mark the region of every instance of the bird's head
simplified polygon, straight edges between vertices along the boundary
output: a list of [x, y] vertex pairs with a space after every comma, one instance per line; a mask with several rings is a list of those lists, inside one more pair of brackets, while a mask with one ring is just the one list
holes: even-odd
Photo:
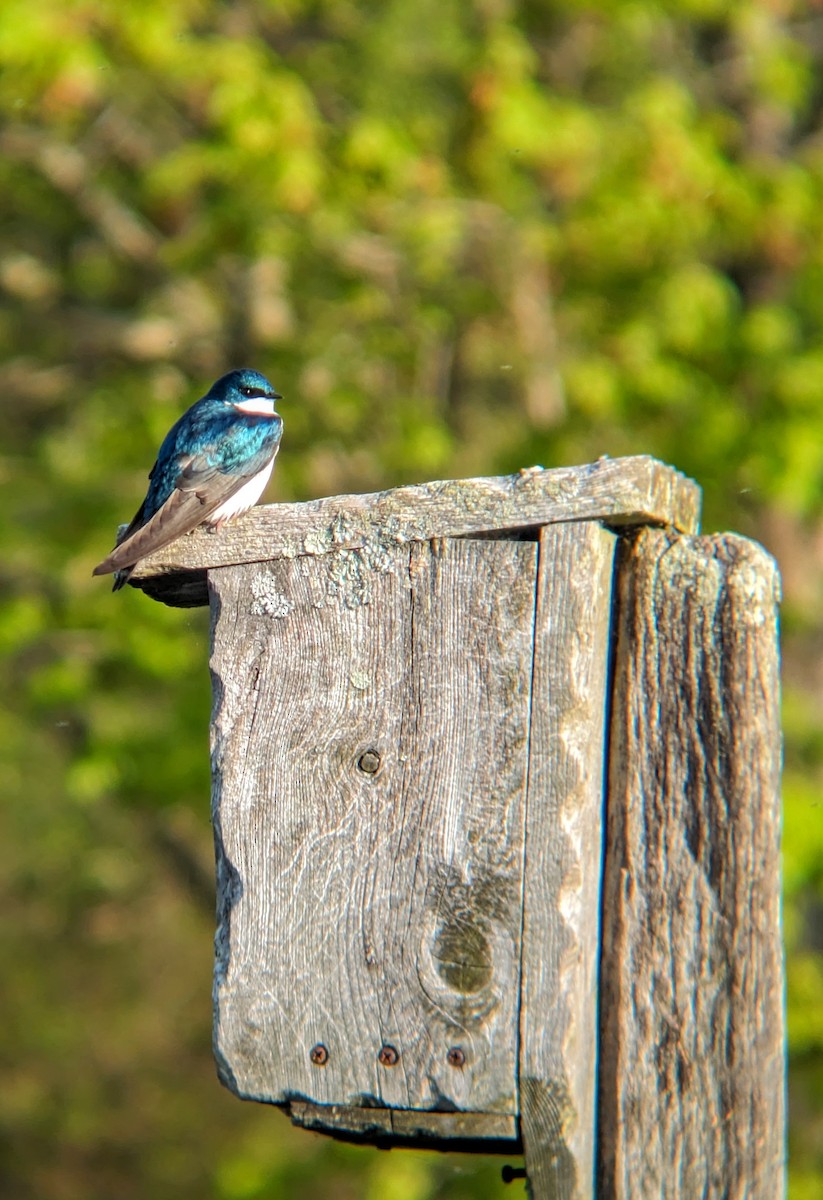
[[247, 368], [232, 371], [218, 379], [212, 386], [208, 394], [210, 399], [218, 401], [248, 415], [271, 416], [275, 415], [275, 401], [282, 398], [269, 381], [258, 372]]

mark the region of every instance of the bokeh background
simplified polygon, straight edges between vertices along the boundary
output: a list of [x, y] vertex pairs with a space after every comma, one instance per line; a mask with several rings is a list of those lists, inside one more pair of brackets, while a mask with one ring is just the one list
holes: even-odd
[[210, 704], [205, 613], [168, 610], [130, 589], [114, 598], [90, 570], [139, 503], [158, 442], [177, 415], [223, 370], [246, 363], [267, 372], [284, 393], [285, 440], [269, 499], [297, 498], [650, 451], [696, 477], [705, 489], [705, 529], [734, 529], [759, 539], [777, 556], [784, 577], [785, 883], [793, 1200], [823, 1196], [823, 297], [823, 7], [791, 0], [156, 0], [0, 0], [0, 545], [2, 685], [0, 689], [0, 1194], [20, 1200], [261, 1200], [290, 1196], [419, 1200], [522, 1196], [522, 1184], [501, 1185], [498, 1162], [345, 1147], [293, 1129], [277, 1111], [237, 1101], [217, 1085], [210, 1050], [213, 897], [207, 735]]

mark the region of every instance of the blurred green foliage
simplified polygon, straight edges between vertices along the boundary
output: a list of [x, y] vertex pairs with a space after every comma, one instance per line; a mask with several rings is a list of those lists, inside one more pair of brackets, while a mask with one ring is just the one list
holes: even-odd
[[757, 535], [779, 558], [785, 583], [785, 919], [788, 950], [792, 1197], [823, 1195], [823, 537], [819, 529], [823, 481], [823, 9], [791, 0], [236, 0], [0, 0], [0, 335], [2, 612], [0, 875], [5, 984], [0, 991], [0, 1191], [19, 1200], [322, 1197], [416, 1200], [504, 1196], [497, 1163], [346, 1148], [294, 1131], [275, 1112], [237, 1102], [217, 1086], [210, 1057], [211, 900], [207, 744], [209, 701], [206, 616], [167, 610], [130, 591], [113, 598], [89, 573], [138, 504], [157, 444], [175, 417], [221, 371], [245, 363], [266, 371], [285, 393], [286, 441], [269, 497], [283, 499], [651, 451], [698, 478], [706, 492], [706, 525]]

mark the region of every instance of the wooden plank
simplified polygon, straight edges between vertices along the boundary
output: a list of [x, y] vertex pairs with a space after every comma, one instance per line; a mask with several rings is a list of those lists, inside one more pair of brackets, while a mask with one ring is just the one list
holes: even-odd
[[[603, 459], [591, 465], [545, 470], [535, 467], [511, 476], [434, 482], [367, 495], [338, 496], [303, 503], [260, 506], [216, 532], [197, 530], [141, 562], [130, 582], [168, 603], [174, 603], [174, 584], [150, 583], [154, 577], [207, 570], [240, 563], [285, 558], [321, 556], [344, 549], [361, 551], [366, 570], [379, 569], [396, 547], [437, 538], [534, 528], [553, 523], [591, 519], [615, 526], [650, 524], [670, 525], [686, 532], [697, 532], [701, 489], [682, 474], [646, 455], [619, 459]], [[193, 603], [191, 586], [180, 603], [186, 607]], [[197, 595], [205, 602], [202, 580]]]
[[323, 1106], [295, 1099], [289, 1103], [287, 1112], [295, 1125], [348, 1140], [399, 1145], [428, 1146], [445, 1150], [470, 1150], [488, 1153], [518, 1154], [521, 1150], [516, 1119], [513, 1115], [490, 1113], [437, 1112], [414, 1110], [395, 1110], [387, 1108], [359, 1108], [337, 1105]]
[[605, 744], [612, 578], [616, 536], [590, 522], [551, 526], [541, 530], [528, 797], [520, 1030], [521, 1127], [531, 1194], [538, 1200], [591, 1200], [594, 1187], [598, 960], [603, 798], [605, 789]]
[[780, 933], [779, 808], [780, 739], [778, 705], [777, 576], [775, 565], [759, 546], [733, 535], [694, 539], [649, 529], [623, 548], [619, 564], [617, 649], [614, 675], [602, 966], [599, 1197], [609, 1200], [639, 1197], [780, 1200], [784, 1192], [784, 1050], [783, 973]]
[[449, 541], [388, 550], [378, 569], [353, 562], [350, 552], [210, 572], [213, 595], [213, 759], [219, 902], [215, 992], [215, 1044], [221, 1076], [239, 1095], [272, 1101], [515, 1115], [524, 803], [527, 765], [537, 544], [526, 542]]

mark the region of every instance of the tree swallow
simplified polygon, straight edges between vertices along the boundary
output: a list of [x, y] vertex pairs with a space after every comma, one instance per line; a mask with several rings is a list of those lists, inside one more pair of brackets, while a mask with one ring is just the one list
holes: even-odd
[[282, 434], [282, 419], [275, 410], [275, 401], [282, 398], [266, 378], [249, 368], [229, 372], [214, 383], [208, 392], [185, 412], [166, 435], [150, 473], [148, 493], [131, 523], [123, 530], [112, 553], [92, 571], [94, 576], [115, 572], [114, 591], [126, 584], [138, 561], [204, 523], [214, 529], [256, 504], [270, 477]]

